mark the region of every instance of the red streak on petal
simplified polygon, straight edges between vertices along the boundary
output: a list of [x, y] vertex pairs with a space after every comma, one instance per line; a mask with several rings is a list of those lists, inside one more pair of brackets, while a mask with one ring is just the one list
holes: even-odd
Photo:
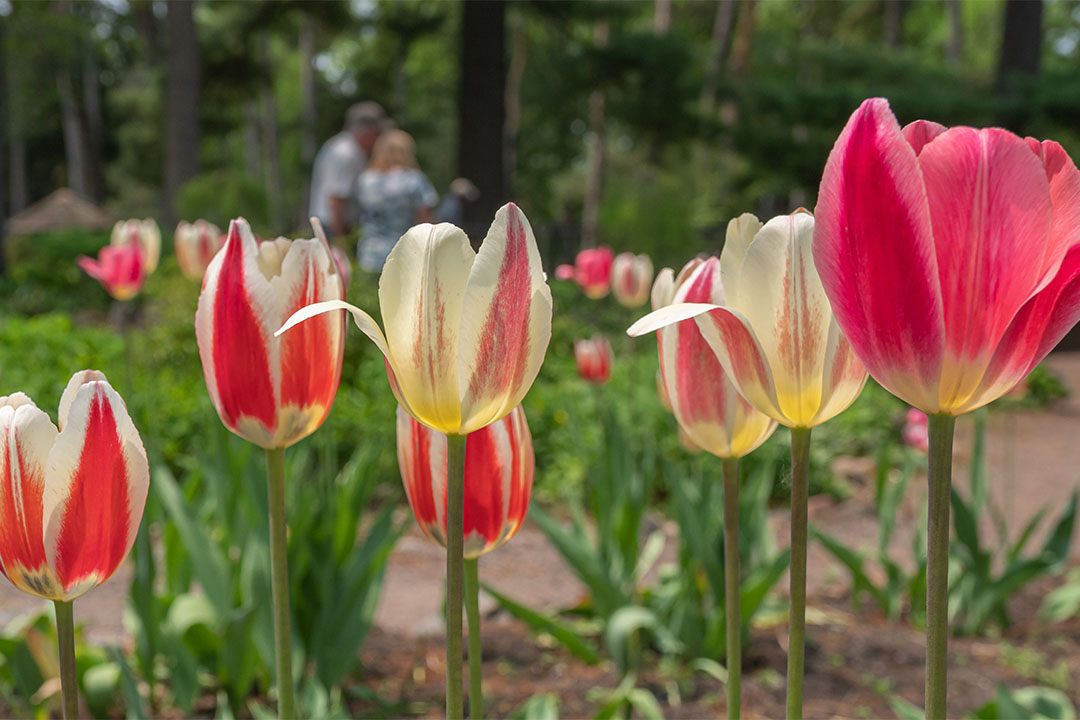
[[80, 459], [70, 485], [57, 541], [56, 575], [66, 590], [93, 573], [104, 579], [110, 577], [126, 556], [130, 521], [129, 478], [113, 412], [102, 389], [98, 389], [91, 401], [85, 437]]
[[467, 441], [465, 463], [465, 489], [464, 530], [465, 536], [475, 532], [483, 537], [490, 543], [498, 539], [503, 527], [503, 478], [507, 463], [513, 463], [513, 457], [503, 457], [499, 451], [499, 435], [509, 434], [505, 420], [469, 434]]
[[[405, 474], [409, 485], [409, 500], [416, 519], [422, 528], [426, 529], [437, 524], [438, 518], [433, 493], [433, 481], [430, 458], [431, 450], [431, 441], [434, 431], [422, 425], [410, 416], [409, 420], [410, 426]], [[440, 532], [445, 536], [445, 523]]]
[[[340, 380], [342, 344], [334, 342], [333, 324], [342, 324], [341, 313], [329, 313], [307, 320], [283, 335], [281, 348], [282, 368], [281, 398], [283, 405], [296, 405], [302, 408], [320, 404], [328, 414]], [[306, 275], [303, 285], [297, 285], [289, 304], [288, 316], [301, 308], [325, 298], [324, 280], [312, 262], [308, 262], [305, 269]]]
[[507, 241], [497, 287], [491, 303], [481, 336], [481, 344], [469, 386], [470, 395], [479, 396], [501, 392], [520, 385], [524, 376], [530, 340], [528, 333], [532, 291], [526, 236], [517, 208], [511, 202], [507, 218]]
[[240, 417], [248, 416], [260, 420], [271, 433], [276, 429], [277, 413], [270, 374], [267, 345], [268, 341], [259, 323], [244, 286], [242, 245], [238, 229], [233, 228], [231, 233], [224, 261], [220, 271], [213, 309], [213, 368], [219, 399], [222, 418], [229, 425], [235, 425]]
[[[47, 565], [43, 542], [42, 496], [44, 487], [43, 468], [35, 468], [27, 464], [18, 447], [19, 439], [16, 430], [15, 447], [9, 447], [10, 433], [6, 432], [0, 433], [0, 451], [7, 459], [0, 481], [3, 485], [3, 492], [0, 496], [0, 554], [5, 564], [10, 566], [19, 565], [31, 571]], [[21, 507], [16, 507], [16, 492], [21, 498]], [[13, 465], [18, 467], [18, 479], [13, 471]]]
[[[676, 325], [675, 368], [669, 370], [661, 367], [663, 374], [674, 370], [676, 397], [671, 399], [681, 421], [691, 425], [702, 422], [725, 425], [726, 409], [724, 387], [728, 381], [716, 355], [702, 335], [695, 321], [685, 321]], [[686, 302], [698, 302], [709, 303], [714, 301], [714, 284], [719, 278], [719, 262], [712, 257], [705, 271], [695, 273], [680, 300]]]

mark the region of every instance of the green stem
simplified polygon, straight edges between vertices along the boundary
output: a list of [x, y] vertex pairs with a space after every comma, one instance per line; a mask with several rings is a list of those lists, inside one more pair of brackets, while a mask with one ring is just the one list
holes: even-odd
[[725, 561], [725, 600], [727, 657], [726, 662], [728, 672], [727, 693], [727, 718], [739, 718], [741, 714], [741, 643], [740, 576], [738, 509], [739, 462], [737, 458], [724, 458], [723, 463], [723, 498]]
[[787, 720], [800, 720], [803, 716], [803, 691], [805, 644], [806, 576], [808, 483], [810, 428], [791, 428], [792, 473], [791, 492], [791, 518], [790, 607], [786, 713]]
[[447, 460], [448, 465], [447, 486], [447, 592], [446, 661], [447, 665], [446, 714], [447, 720], [459, 720], [463, 718], [462, 671], [463, 546], [464, 532], [464, 472], [467, 435], [447, 435]]
[[296, 718], [292, 677], [291, 634], [291, 618], [289, 598], [289, 582], [287, 564], [287, 532], [285, 498], [284, 447], [267, 451], [271, 573], [279, 718]]
[[947, 415], [930, 415], [928, 426], [929, 439], [928, 482], [929, 486], [928, 517], [925, 697], [925, 711], [927, 720], [938, 720], [946, 718], [948, 622], [948, 550], [950, 531], [950, 506], [952, 451], [955, 418]]
[[63, 701], [63, 717], [67, 720], [72, 720], [79, 717], [78, 704], [78, 690], [76, 670], [74, 638], [73, 605], [71, 601], [54, 601], [60, 665], [60, 676]]
[[480, 626], [478, 569], [478, 559], [464, 559], [465, 607], [469, 631], [468, 650], [470, 681], [469, 706], [471, 720], [483, 720], [482, 671], [482, 656]]

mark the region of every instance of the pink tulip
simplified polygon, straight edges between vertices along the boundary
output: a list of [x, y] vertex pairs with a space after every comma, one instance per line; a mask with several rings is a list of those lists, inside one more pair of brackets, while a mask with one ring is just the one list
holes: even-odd
[[600, 247], [582, 250], [578, 253], [574, 265], [559, 265], [556, 270], [556, 278], [564, 280], [572, 280], [578, 284], [589, 298], [598, 299], [607, 295], [611, 287], [612, 266], [614, 255], [610, 247], [600, 245]]
[[925, 454], [929, 452], [928, 415], [914, 408], [909, 408], [906, 414], [902, 434], [903, 443]]
[[85, 370], [73, 375], [60, 400], [57, 425], [22, 392], [0, 398], [0, 572], [20, 590], [47, 599], [66, 602], [80, 596], [109, 579], [129, 554], [141, 521], [149, 485], [148, 461], [139, 435], [131, 420], [123, 401], [99, 371]]
[[157, 223], [151, 218], [146, 218], [142, 220], [134, 219], [119, 221], [114, 225], [109, 243], [114, 246], [122, 246], [130, 244], [137, 244], [142, 251], [144, 264], [147, 275], [151, 274], [157, 267], [160, 255], [161, 243], [161, 234]]
[[649, 298], [651, 285], [653, 278], [653, 265], [649, 256], [644, 254], [636, 255], [628, 252], [618, 254], [613, 260], [611, 274], [612, 291], [617, 301], [622, 305], [629, 308], [636, 308], [642, 306]]
[[79, 267], [99, 282], [114, 299], [124, 301], [132, 299], [139, 293], [147, 276], [144, 254], [139, 245], [134, 243], [119, 245], [108, 245], [101, 248], [97, 260], [81, 255], [77, 260]]
[[866, 99], [848, 122], [830, 154], [820, 188], [814, 246], [816, 265], [840, 326], [872, 376], [889, 391], [928, 414], [961, 415], [999, 398], [1024, 378], [1080, 318], [1080, 174], [1062, 148], [1053, 141], [1026, 140], [999, 128], [947, 127], [921, 120], [901, 129], [885, 99]]
[[[464, 557], [472, 559], [491, 551], [511, 538], [521, 526], [527, 512], [532, 489], [535, 461], [531, 436], [523, 409], [518, 405], [509, 415], [468, 435], [465, 458], [464, 513]], [[445, 546], [447, 531], [447, 436], [420, 424], [399, 406], [397, 414], [397, 449], [400, 469], [408, 500], [420, 527], [428, 536]]]
[[574, 341], [574, 356], [580, 378], [598, 384], [604, 384], [610, 379], [613, 362], [613, 353], [610, 343], [604, 336], [598, 334], [589, 339], [579, 339]]
[[204, 220], [200, 219], [192, 223], [181, 221], [174, 232], [174, 249], [179, 266], [183, 275], [189, 279], [201, 281], [210, 262], [225, 243], [226, 237], [217, 226]]

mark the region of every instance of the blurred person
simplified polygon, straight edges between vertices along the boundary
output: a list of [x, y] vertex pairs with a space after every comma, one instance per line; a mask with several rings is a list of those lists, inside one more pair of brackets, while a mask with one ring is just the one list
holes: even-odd
[[480, 192], [472, 182], [466, 178], [460, 177], [451, 182], [448, 192], [443, 198], [435, 211], [435, 222], [447, 222], [462, 227], [464, 220], [464, 208], [467, 203], [475, 202], [480, 197]]
[[360, 266], [365, 270], [375, 272], [380, 271], [388, 254], [403, 234], [414, 224], [433, 221], [432, 209], [438, 201], [438, 194], [426, 176], [417, 168], [414, 140], [407, 132], [394, 129], [383, 132], [375, 143], [369, 167], [361, 173], [358, 182], [358, 195], [361, 211], [362, 238], [358, 245], [357, 253]]
[[314, 161], [309, 202], [309, 212], [320, 220], [333, 236], [342, 236], [348, 232], [351, 224], [356, 221], [357, 210], [355, 206], [356, 182], [366, 165], [375, 143], [387, 121], [385, 110], [375, 102], [361, 102], [353, 105], [347, 110], [344, 129], [324, 143]]

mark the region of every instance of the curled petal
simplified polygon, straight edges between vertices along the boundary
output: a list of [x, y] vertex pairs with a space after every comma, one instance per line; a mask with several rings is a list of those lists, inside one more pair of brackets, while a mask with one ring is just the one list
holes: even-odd
[[132, 547], [142, 516], [149, 484], [149, 472], [146, 454], [121, 398], [106, 381], [98, 380], [80, 385], [69, 408], [64, 429], [59, 434], [48, 456], [43, 497], [44, 545], [49, 567], [62, 587], [62, 600], [71, 600], [107, 580], [117, 569]]
[[1049, 183], [1053, 217], [1050, 236], [1042, 261], [1043, 277], [1035, 292], [1042, 290], [1055, 277], [1067, 250], [1080, 243], [1080, 173], [1060, 144], [1049, 140], [1041, 142], [1027, 137], [1027, 143], [1045, 167]]
[[839, 326], [872, 376], [892, 393], [929, 412], [938, 412], [938, 388], [943, 360], [945, 337], [941, 290], [938, 279], [938, 263], [927, 198], [919, 165], [922, 158], [941, 138], [927, 145], [919, 159], [902, 133], [885, 99], [867, 99], [850, 118], [828, 157], [819, 193], [813, 249], [815, 264]]
[[720, 257], [722, 288], [722, 296], [715, 304], [740, 306], [740, 288], [746, 285], [742, 282], [742, 266], [751, 243], [763, 226], [762, 222], [753, 214], [745, 213], [729, 221], [727, 226], [724, 246]]
[[458, 378], [461, 395], [460, 427], [447, 429], [457, 433], [471, 432], [503, 417], [519, 404], [538, 373], [550, 341], [552, 306], [550, 289], [545, 280], [535, 239], [527, 218], [512, 202], [498, 211], [468, 276], [460, 338]]
[[946, 127], [935, 122], [923, 120], [917, 120], [905, 126], [902, 131], [904, 137], [911, 146], [916, 155], [919, 155], [927, 144], [947, 130]]
[[654, 310], [664, 307], [672, 303], [675, 291], [674, 272], [669, 268], [665, 268], [660, 271], [655, 280], [650, 294], [651, 308]]

